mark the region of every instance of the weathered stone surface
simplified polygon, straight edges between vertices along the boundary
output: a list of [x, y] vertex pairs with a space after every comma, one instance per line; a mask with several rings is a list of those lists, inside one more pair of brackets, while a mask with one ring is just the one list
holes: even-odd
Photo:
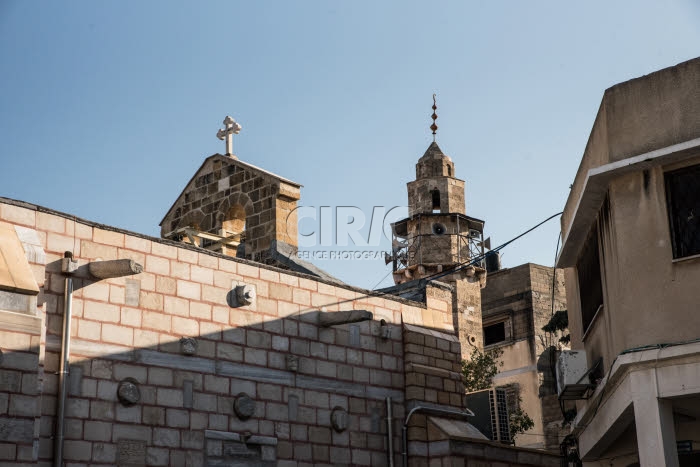
[[125, 279], [125, 304], [129, 306], [133, 306], [135, 307], [139, 306], [140, 295], [141, 281], [136, 279]]
[[245, 420], [251, 417], [255, 412], [256, 403], [252, 398], [245, 393], [240, 393], [236, 398], [234, 405], [234, 410], [239, 419]]
[[293, 376], [290, 372], [279, 370], [226, 362], [217, 362], [217, 373], [221, 375], [230, 376], [243, 379], [249, 379], [261, 382], [282, 384], [289, 385], [293, 384]]
[[373, 320], [373, 314], [366, 310], [344, 310], [346, 311], [328, 312], [320, 312], [316, 315], [318, 316], [318, 326], [326, 327], [345, 324]]
[[349, 419], [347, 411], [341, 407], [334, 407], [330, 415], [330, 423], [334, 430], [339, 433], [343, 432], [348, 429], [349, 423]]
[[189, 337], [184, 337], [180, 339], [181, 353], [188, 356], [195, 355], [197, 351], [197, 342], [195, 338]]
[[31, 442], [32, 438], [33, 438], [34, 424], [33, 420], [28, 419], [0, 417], [0, 441], [9, 442]]
[[143, 266], [140, 264], [130, 259], [116, 259], [118, 260], [98, 261], [90, 262], [88, 266], [90, 273], [94, 276], [101, 279], [105, 279], [138, 274], [143, 271]]
[[139, 391], [138, 383], [135, 379], [127, 378], [119, 383], [117, 391], [118, 398], [121, 403], [126, 406], [130, 406], [135, 404], [139, 402], [141, 398], [140, 389]]
[[146, 442], [141, 440], [118, 439], [117, 444], [117, 464], [121, 467], [127, 467], [146, 466]]
[[276, 467], [276, 453], [277, 439], [271, 437], [250, 435], [242, 436], [236, 433], [206, 430], [205, 435], [206, 465], [243, 465], [253, 467]]

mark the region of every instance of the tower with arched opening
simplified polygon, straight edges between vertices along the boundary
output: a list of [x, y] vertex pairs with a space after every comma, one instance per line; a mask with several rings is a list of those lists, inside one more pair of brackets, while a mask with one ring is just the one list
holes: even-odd
[[484, 221], [466, 215], [465, 194], [465, 182], [455, 177], [454, 164], [450, 157], [444, 154], [436, 142], [432, 142], [416, 165], [416, 179], [407, 183], [409, 217], [393, 224], [392, 259], [394, 282], [398, 285], [418, 280], [435, 278], [440, 281], [449, 283], [453, 288], [453, 321], [461, 339], [463, 356], [468, 356], [473, 348], [483, 348], [481, 309], [481, 289], [485, 284], [486, 272], [479, 260], [474, 264], [484, 253], [483, 235]]

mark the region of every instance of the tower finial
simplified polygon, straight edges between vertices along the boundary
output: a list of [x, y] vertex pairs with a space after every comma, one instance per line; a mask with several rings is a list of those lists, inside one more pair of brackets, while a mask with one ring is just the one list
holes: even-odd
[[436, 95], [434, 92], [433, 97], [433, 103], [432, 110], [433, 108], [433, 113], [431, 117], [433, 121], [432, 125], [430, 127], [431, 131], [432, 129], [433, 138], [433, 142], [435, 142], [436, 136], [436, 132], [438, 128], [436, 124], [436, 120], [438, 117], [436, 113], [437, 106], [436, 105]]

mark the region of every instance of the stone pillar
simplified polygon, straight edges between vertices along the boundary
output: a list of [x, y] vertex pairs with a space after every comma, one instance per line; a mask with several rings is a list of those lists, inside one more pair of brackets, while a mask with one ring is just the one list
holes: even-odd
[[462, 277], [449, 283], [454, 286], [453, 299], [453, 315], [454, 325], [461, 343], [462, 359], [468, 360], [475, 347], [483, 352], [483, 336], [482, 319], [481, 296], [481, 286], [479, 280], [474, 277]]
[[671, 401], [666, 399], [657, 399], [653, 397], [642, 397], [634, 400], [634, 411], [639, 458], [641, 467], [655, 467], [659, 466], [678, 467], [679, 463], [677, 452], [674, 422]]

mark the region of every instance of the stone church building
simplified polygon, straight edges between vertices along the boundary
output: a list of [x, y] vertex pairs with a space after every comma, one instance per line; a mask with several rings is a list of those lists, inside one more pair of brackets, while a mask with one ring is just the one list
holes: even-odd
[[227, 128], [219, 132], [227, 141], [227, 154], [207, 157], [161, 221], [161, 238], [150, 237], [15, 200], [0, 198], [0, 464], [4, 466], [352, 466], [558, 466], [559, 457], [539, 451], [512, 447], [489, 441], [468, 422], [474, 413], [466, 407], [460, 363], [465, 350], [459, 339], [481, 346], [480, 289], [487, 277], [480, 267], [459, 268], [480, 240], [484, 223], [464, 214], [464, 183], [454, 177], [454, 165], [433, 143], [418, 164], [416, 181], [409, 183], [410, 217], [399, 224], [402, 246], [445, 242], [445, 249], [417, 249], [423, 256], [401, 256], [401, 247], [394, 252], [396, 289], [377, 292], [350, 287], [295, 256], [297, 241], [295, 210], [302, 186], [234, 157], [230, 142], [235, 122], [227, 118]]

